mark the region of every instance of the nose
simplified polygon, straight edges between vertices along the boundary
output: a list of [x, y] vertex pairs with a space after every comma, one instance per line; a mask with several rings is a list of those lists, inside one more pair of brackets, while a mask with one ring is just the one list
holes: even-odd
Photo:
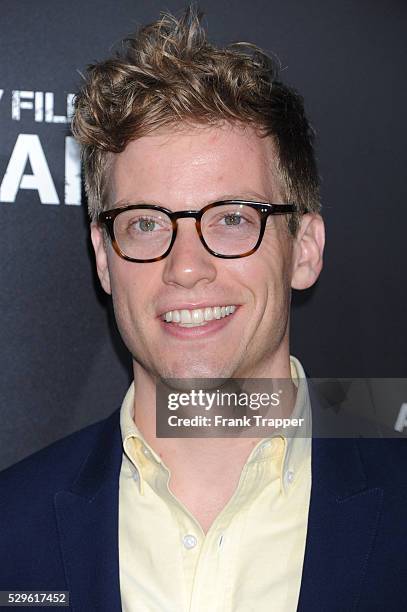
[[165, 283], [179, 286], [190, 289], [200, 282], [208, 283], [213, 281], [216, 277], [217, 272], [216, 263], [216, 258], [207, 251], [201, 242], [196, 229], [194, 219], [183, 218], [178, 221], [178, 226], [176, 238], [170, 254], [165, 258], [164, 263], [163, 279]]

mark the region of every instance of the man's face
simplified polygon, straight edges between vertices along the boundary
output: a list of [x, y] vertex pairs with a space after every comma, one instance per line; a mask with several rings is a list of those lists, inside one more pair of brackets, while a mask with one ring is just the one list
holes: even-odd
[[[291, 286], [295, 256], [295, 243], [288, 233], [285, 217], [269, 216], [261, 247], [253, 254], [241, 259], [221, 259], [209, 254], [200, 241], [192, 218], [179, 219], [177, 238], [170, 254], [163, 260], [151, 263], [133, 263], [120, 258], [109, 244], [104, 248], [100, 228], [92, 226], [92, 238], [96, 253], [99, 276], [106, 291], [112, 294], [115, 313], [120, 332], [135, 361], [135, 365], [158, 377], [245, 377], [281, 375], [280, 364], [288, 360], [288, 321]], [[146, 203], [160, 205], [172, 210], [199, 209], [211, 202], [229, 199], [242, 199], [284, 203], [276, 170], [275, 150], [271, 138], [261, 138], [250, 128], [225, 125], [158, 132], [131, 142], [122, 153], [115, 155], [111, 175], [112, 207], [134, 203]], [[235, 311], [221, 319], [195, 327], [184, 327], [163, 321], [163, 315], [169, 311], [210, 307], [235, 306]]]

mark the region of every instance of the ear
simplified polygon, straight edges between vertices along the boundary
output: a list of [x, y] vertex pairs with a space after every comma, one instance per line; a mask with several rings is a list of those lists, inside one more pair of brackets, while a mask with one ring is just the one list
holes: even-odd
[[291, 286], [295, 289], [305, 289], [313, 285], [316, 281], [321, 271], [323, 263], [323, 252], [325, 241], [325, 234], [324, 223], [320, 214], [308, 213], [302, 216], [300, 227], [294, 241], [293, 260], [292, 279]]
[[97, 223], [91, 223], [90, 230], [91, 228], [91, 238], [95, 254], [97, 272], [102, 286], [106, 293], [111, 294], [111, 287], [107, 256], [105, 240], [104, 241], [103, 231]]

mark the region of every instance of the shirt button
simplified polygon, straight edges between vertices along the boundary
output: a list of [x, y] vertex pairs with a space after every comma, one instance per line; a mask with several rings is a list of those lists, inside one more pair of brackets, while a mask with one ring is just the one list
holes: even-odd
[[286, 480], [287, 484], [291, 484], [293, 482], [294, 478], [294, 472], [292, 471], [287, 471], [285, 477], [286, 475]]
[[144, 455], [148, 457], [149, 455], [150, 457], [150, 451], [145, 447], [143, 447], [143, 451]]
[[183, 543], [186, 549], [191, 549], [195, 547], [197, 543], [197, 539], [194, 535], [190, 534], [188, 534], [183, 537]]

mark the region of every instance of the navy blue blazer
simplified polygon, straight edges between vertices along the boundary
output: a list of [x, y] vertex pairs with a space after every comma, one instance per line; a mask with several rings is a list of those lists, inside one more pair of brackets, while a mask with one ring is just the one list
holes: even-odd
[[[71, 435], [0, 473], [0, 590], [37, 590], [70, 591], [70, 610], [77, 612], [117, 612], [121, 611], [118, 547], [118, 490], [122, 453], [119, 410], [106, 419]], [[312, 439], [312, 486], [305, 555], [298, 612], [402, 612], [407, 610], [407, 447], [404, 439]]]

